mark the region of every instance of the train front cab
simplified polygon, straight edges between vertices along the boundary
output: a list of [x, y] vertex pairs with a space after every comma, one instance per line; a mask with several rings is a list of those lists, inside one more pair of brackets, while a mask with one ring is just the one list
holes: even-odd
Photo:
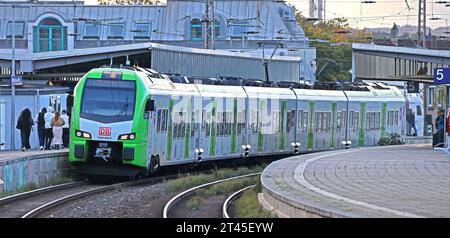
[[153, 109], [152, 100], [149, 99], [145, 84], [135, 72], [127, 70], [105, 69], [98, 69], [89, 72], [78, 84], [75, 90], [75, 98], [73, 110], [69, 159], [79, 174], [95, 175], [132, 176], [143, 173], [147, 173], [147, 142], [148, 124], [150, 113]]

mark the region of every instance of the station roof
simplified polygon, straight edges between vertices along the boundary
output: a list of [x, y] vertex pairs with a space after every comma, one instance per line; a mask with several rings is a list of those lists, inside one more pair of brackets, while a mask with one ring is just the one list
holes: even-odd
[[412, 60], [422, 62], [426, 62], [435, 64], [439, 64], [450, 65], [450, 52], [447, 50], [435, 50], [419, 48], [403, 47], [388, 46], [369, 44], [353, 44], [352, 47], [353, 51], [359, 53], [380, 56], [401, 59]]

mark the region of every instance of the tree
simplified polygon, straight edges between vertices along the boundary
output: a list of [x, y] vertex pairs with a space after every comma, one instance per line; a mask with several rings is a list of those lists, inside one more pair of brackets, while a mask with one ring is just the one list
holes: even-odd
[[372, 38], [371, 34], [360, 30], [352, 29], [349, 25], [347, 18], [335, 18], [327, 21], [323, 21], [316, 24], [308, 20], [297, 12], [297, 20], [302, 27], [307, 37], [311, 39], [318, 39], [330, 41], [331, 44], [312, 41], [310, 45], [317, 48], [316, 56], [317, 60], [317, 79], [322, 82], [331, 81], [347, 81], [351, 79], [351, 75], [350, 71], [352, 66], [352, 49], [350, 43], [368, 43]]
[[159, 4], [162, 2], [159, 0], [98, 0], [98, 3], [101, 5], [154, 5]]

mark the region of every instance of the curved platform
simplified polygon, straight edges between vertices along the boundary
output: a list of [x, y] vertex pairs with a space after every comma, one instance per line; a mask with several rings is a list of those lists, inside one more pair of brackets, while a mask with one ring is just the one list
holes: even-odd
[[336, 151], [297, 156], [274, 162], [265, 169], [261, 177], [263, 192], [259, 199], [264, 206], [277, 212], [280, 217], [450, 217], [450, 156], [445, 152], [432, 150], [430, 145], [403, 145], [397, 146], [366, 148]]

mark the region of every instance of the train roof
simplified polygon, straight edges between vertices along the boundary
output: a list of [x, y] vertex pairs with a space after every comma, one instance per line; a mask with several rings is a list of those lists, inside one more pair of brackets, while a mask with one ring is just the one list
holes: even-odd
[[[231, 77], [223, 77], [219, 79], [203, 77], [188, 77], [176, 75], [177, 80], [173, 83], [173, 76], [161, 74], [151, 69], [145, 68], [121, 66], [119, 68], [108, 66], [91, 70], [88, 74], [99, 74], [108, 71], [118, 71], [125, 72], [124, 76], [138, 75], [146, 84], [150, 90], [160, 90], [177, 91], [181, 95], [195, 95], [199, 92], [204, 96], [209, 96], [214, 97], [220, 95], [231, 97], [246, 97], [273, 98], [277, 94], [279, 98], [286, 99], [295, 99], [295, 95], [291, 92], [294, 91], [300, 98], [303, 96], [317, 100], [344, 100], [348, 97], [350, 101], [354, 100], [377, 101], [384, 99], [404, 101], [405, 99], [401, 91], [396, 86], [389, 86], [379, 82], [372, 82], [368, 83], [360, 82], [356, 83], [346, 82], [335, 82], [317, 83], [313, 85], [307, 83], [281, 82], [277, 83], [278, 88], [265, 83], [260, 80]], [[223, 83], [225, 78], [232, 78], [233, 83]], [[179, 80], [180, 77], [185, 80]]]

